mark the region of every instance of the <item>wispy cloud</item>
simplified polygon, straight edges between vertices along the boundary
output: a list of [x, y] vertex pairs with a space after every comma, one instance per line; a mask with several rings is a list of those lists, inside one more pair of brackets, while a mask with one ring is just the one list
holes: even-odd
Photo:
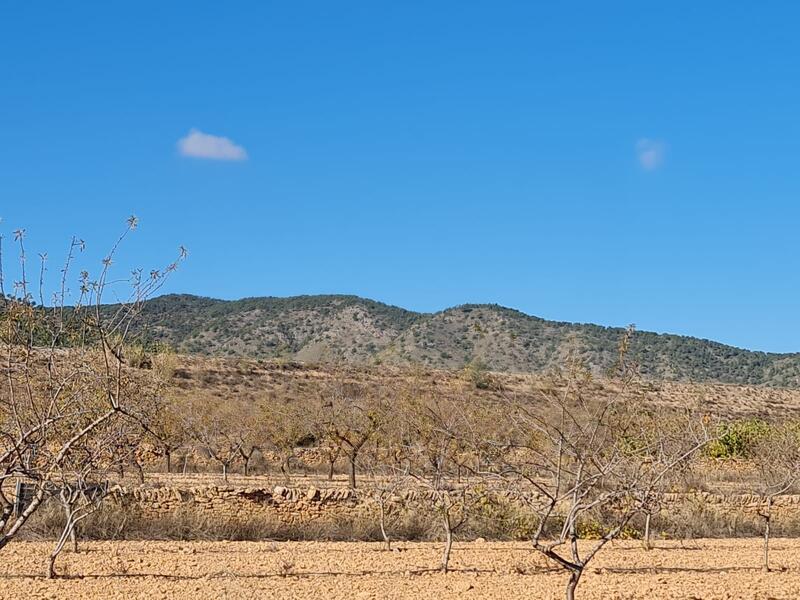
[[647, 171], [652, 171], [658, 169], [664, 162], [666, 148], [664, 143], [660, 141], [646, 138], [641, 138], [636, 143], [636, 151], [638, 160], [641, 167]]
[[178, 150], [182, 156], [213, 160], [242, 161], [248, 158], [246, 150], [228, 138], [205, 133], [197, 129], [191, 129], [188, 134], [177, 142]]

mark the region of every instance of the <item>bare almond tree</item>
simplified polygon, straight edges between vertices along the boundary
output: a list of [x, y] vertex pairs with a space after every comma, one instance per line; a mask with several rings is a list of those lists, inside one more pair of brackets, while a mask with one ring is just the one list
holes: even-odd
[[147, 437], [145, 445], [151, 449], [151, 454], [163, 458], [165, 470], [168, 474], [172, 472], [172, 459], [175, 453], [186, 445], [189, 440], [184, 417], [184, 411], [189, 409], [186, 402], [171, 395], [167, 384], [171, 376], [169, 369], [165, 367], [164, 363], [170, 361], [172, 357], [159, 348], [153, 354], [148, 361], [156, 376], [165, 384], [160, 393], [153, 394], [148, 397], [146, 406], [143, 401], [137, 411], [133, 413]]
[[256, 453], [262, 450], [263, 440], [262, 434], [263, 430], [263, 424], [260, 419], [262, 415], [261, 411], [253, 404], [249, 402], [241, 402], [239, 418], [234, 429], [235, 435], [237, 435], [240, 442], [238, 451], [242, 462], [243, 475], [248, 476], [250, 473], [250, 468], [251, 462]]
[[241, 457], [240, 451], [247, 440], [249, 425], [243, 415], [243, 404], [235, 399], [209, 398], [198, 398], [191, 401], [182, 415], [186, 432], [212, 459], [220, 465], [223, 480], [227, 482], [231, 466]]
[[[532, 539], [532, 547], [569, 573], [565, 593], [567, 600], [574, 600], [575, 591], [588, 564], [606, 544], [620, 535], [634, 517], [650, 511], [655, 492], [660, 491], [668, 475], [705, 445], [709, 438], [703, 419], [690, 416], [675, 426], [676, 420], [664, 418], [664, 412], [645, 409], [638, 387], [635, 369], [623, 365], [614, 376], [616, 392], [598, 396], [589, 372], [573, 361], [565, 372], [554, 374], [549, 385], [539, 389], [533, 398], [511, 398], [505, 403], [506, 429], [510, 439], [496, 440], [498, 469], [494, 475], [505, 480], [510, 491], [526, 502], [538, 517], [538, 525]], [[580, 528], [589, 521], [602, 519], [603, 533], [598, 540], [579, 544]]]
[[442, 572], [448, 572], [454, 538], [461, 527], [467, 523], [470, 503], [475, 501], [475, 496], [470, 494], [471, 480], [461, 478], [461, 471], [463, 454], [474, 434], [468, 406], [459, 395], [448, 389], [442, 393], [430, 394], [414, 392], [403, 403], [402, 415], [404, 430], [401, 435], [409, 476], [428, 494], [442, 527], [444, 542], [440, 567]]
[[[403, 455], [402, 442], [402, 419], [393, 425], [388, 424], [382, 429], [380, 438], [375, 439], [376, 443], [368, 445], [364, 458], [363, 465], [370, 478], [370, 491], [373, 498], [378, 504], [378, 518], [381, 535], [387, 552], [392, 550], [392, 542], [389, 534], [388, 519], [399, 492], [408, 486], [411, 479], [409, 475], [410, 463], [399, 458]], [[399, 466], [400, 461], [405, 464]]]
[[796, 424], [773, 424], [756, 440], [750, 453], [754, 469], [755, 480], [752, 484], [762, 500], [763, 507], [757, 512], [764, 522], [763, 569], [767, 573], [770, 569], [769, 547], [773, 515], [773, 506], [775, 497], [786, 493], [797, 483], [800, 476], [800, 431]]
[[264, 445], [272, 450], [278, 455], [279, 469], [287, 486], [291, 483], [291, 462], [294, 457], [298, 443], [312, 434], [313, 428], [313, 418], [312, 411], [308, 406], [304, 406], [294, 398], [283, 398], [276, 395], [270, 395], [261, 402], [257, 408], [259, 413], [258, 420], [261, 425], [258, 435]]
[[315, 437], [322, 442], [321, 449], [326, 460], [328, 468], [327, 469], [327, 481], [333, 481], [337, 462], [341, 455], [341, 450], [340, 446], [334, 444], [328, 443], [325, 438], [325, 434], [321, 433]]
[[[23, 229], [13, 233], [19, 257], [18, 278], [8, 285], [0, 271], [0, 381], [0, 549], [16, 537], [20, 530], [41, 505], [58, 474], [67, 462], [74, 459], [76, 448], [112, 421], [123, 419], [147, 386], [142, 384], [143, 375], [128, 363], [126, 353], [134, 333], [133, 326], [145, 300], [157, 291], [186, 254], [182, 249], [179, 258], [164, 269], [145, 273], [139, 269], [123, 280], [112, 279], [112, 267], [122, 242], [136, 228], [137, 220], [131, 216], [126, 228], [104, 259], [96, 278], [83, 269], [73, 292], [72, 267], [85, 246], [82, 240], [72, 239], [54, 294], [48, 293], [47, 255], [41, 254], [37, 279], [32, 279]], [[7, 485], [26, 491], [24, 506], [12, 500]], [[107, 298], [117, 301], [112, 305], [105, 304]], [[0, 265], [4, 261], [0, 245]]]
[[131, 432], [130, 438], [135, 439], [143, 433], [137, 421], [133, 419], [123, 419], [116, 421], [110, 421], [97, 429], [92, 436], [84, 437], [80, 443], [75, 445], [67, 458], [59, 467], [49, 486], [50, 501], [60, 504], [64, 514], [64, 526], [46, 562], [46, 576], [51, 579], [57, 576], [55, 563], [68, 541], [71, 541], [73, 552], [78, 552], [78, 536], [80, 523], [99, 510], [110, 491], [109, 479], [119, 463], [123, 463], [131, 459], [138, 450], [138, 446], [133, 444], [124, 447], [124, 452], [120, 452], [120, 447], [117, 442], [121, 434], [120, 428], [128, 428]]
[[338, 447], [348, 460], [349, 485], [352, 489], [356, 488], [356, 474], [359, 455], [367, 442], [377, 435], [386, 418], [386, 390], [379, 388], [371, 389], [364, 385], [342, 379], [332, 384], [324, 392], [316, 412], [317, 429], [324, 431], [327, 439], [334, 445]]

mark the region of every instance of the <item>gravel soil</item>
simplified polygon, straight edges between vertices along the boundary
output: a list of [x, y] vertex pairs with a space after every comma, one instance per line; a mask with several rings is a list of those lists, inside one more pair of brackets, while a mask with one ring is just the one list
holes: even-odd
[[[41, 576], [51, 544], [43, 542], [15, 542], [0, 552], [0, 598], [174, 599], [239, 598], [322, 599], [331, 600], [418, 598], [428, 600], [467, 599], [562, 598], [565, 575], [521, 543], [463, 542], [455, 545], [449, 574], [434, 571], [441, 555], [440, 545], [427, 543], [398, 543], [396, 551], [383, 551], [380, 544], [304, 542], [144, 542], [84, 542], [78, 554], [65, 550], [57, 563], [62, 579], [48, 580]], [[760, 539], [735, 540], [661, 541], [648, 553], [636, 542], [616, 542], [600, 553], [587, 571], [578, 589], [578, 599], [654, 598], [697, 599], [747, 598], [800, 598], [800, 540], [774, 539], [771, 548], [772, 572], [762, 572]]]

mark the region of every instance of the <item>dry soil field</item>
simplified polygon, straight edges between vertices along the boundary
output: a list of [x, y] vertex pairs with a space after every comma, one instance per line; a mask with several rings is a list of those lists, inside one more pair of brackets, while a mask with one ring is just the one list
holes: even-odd
[[[59, 564], [66, 577], [52, 582], [39, 576], [49, 544], [37, 542], [16, 542], [3, 551], [0, 566], [0, 597], [5, 598], [145, 598], [149, 599], [262, 598], [307, 599], [458, 598], [561, 598], [564, 576], [519, 543], [461, 543], [456, 546], [452, 563], [455, 571], [445, 575], [427, 570], [436, 564], [441, 550], [433, 543], [398, 544], [398, 552], [384, 552], [378, 544], [353, 543], [147, 542], [110, 542], [86, 543], [78, 555], [66, 551]], [[772, 560], [777, 572], [763, 573], [759, 567], [760, 541], [754, 540], [702, 540], [690, 542], [659, 542], [656, 549], [646, 553], [637, 542], [618, 542], [599, 555], [578, 589], [579, 599], [642, 598], [761, 598], [800, 598], [800, 540], [775, 539]]]

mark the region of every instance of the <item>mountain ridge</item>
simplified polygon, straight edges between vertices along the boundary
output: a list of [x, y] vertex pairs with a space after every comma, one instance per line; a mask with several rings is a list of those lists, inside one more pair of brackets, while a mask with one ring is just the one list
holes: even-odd
[[[149, 339], [169, 344], [181, 352], [200, 355], [288, 359], [309, 362], [383, 363], [401, 366], [420, 364], [431, 367], [453, 369], [477, 361], [492, 370], [514, 372], [541, 372], [562, 365], [568, 356], [577, 356], [599, 373], [613, 366], [618, 344], [624, 328], [582, 323], [551, 321], [497, 304], [463, 304], [427, 314], [353, 295], [337, 294], [278, 297], [252, 297], [235, 300], [223, 300], [187, 294], [167, 294], [147, 301], [138, 324]], [[800, 353], [777, 353], [743, 349], [711, 340], [675, 334], [636, 331], [629, 350], [645, 377], [664, 380], [731, 383], [783, 387], [800, 387]]]

